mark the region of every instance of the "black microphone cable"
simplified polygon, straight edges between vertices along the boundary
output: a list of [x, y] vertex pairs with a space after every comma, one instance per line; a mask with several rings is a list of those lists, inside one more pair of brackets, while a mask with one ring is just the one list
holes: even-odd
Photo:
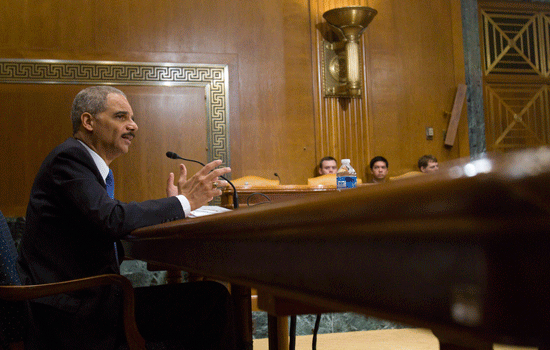
[[[231, 181], [230, 181], [225, 177], [220, 175], [219, 177], [220, 177], [226, 181], [230, 184], [233, 190], [233, 205], [234, 209], [238, 209], [239, 203], [237, 191], [235, 187]], [[168, 151], [166, 154], [167, 157], [173, 159], [178, 159], [191, 162], [197, 163], [203, 166], [204, 168], [205, 164], [199, 161], [191, 159], [184, 158], [180, 156], [173, 152]]]
[[296, 320], [297, 316], [295, 315], [291, 315], [290, 318], [289, 337], [289, 350], [295, 350], [296, 340]]
[[[254, 192], [247, 197], [247, 201], [246, 202], [248, 207], [252, 206], [265, 204], [271, 202], [271, 200], [268, 196], [263, 193], [259, 192]], [[263, 196], [268, 201], [261, 202], [251, 205], [250, 200], [253, 196], [257, 196], [255, 195]]]
[[317, 336], [320, 324], [321, 316], [321, 314], [317, 314], [313, 332], [312, 345], [312, 350], [316, 350], [317, 340]]

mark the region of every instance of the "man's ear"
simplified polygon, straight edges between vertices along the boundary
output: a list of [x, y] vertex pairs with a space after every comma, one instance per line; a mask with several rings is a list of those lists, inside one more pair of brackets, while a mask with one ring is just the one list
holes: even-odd
[[89, 113], [88, 112], [84, 112], [81, 116], [81, 123], [85, 130], [86, 129], [88, 131], [92, 131], [93, 129], [94, 120], [93, 116]]

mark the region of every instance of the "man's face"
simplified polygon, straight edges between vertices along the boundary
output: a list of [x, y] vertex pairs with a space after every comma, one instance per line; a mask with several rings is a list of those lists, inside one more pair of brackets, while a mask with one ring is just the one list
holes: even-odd
[[322, 165], [320, 169], [319, 168], [319, 172], [321, 175], [332, 174], [336, 174], [337, 170], [337, 165], [336, 161], [332, 160], [326, 160], [322, 162]]
[[134, 120], [132, 109], [127, 100], [123, 95], [111, 93], [107, 97], [106, 110], [92, 117], [93, 129], [93, 136], [98, 153], [105, 158], [108, 163], [120, 155], [128, 152], [131, 142], [134, 137], [138, 127]]
[[439, 162], [429, 161], [428, 160], [428, 164], [426, 167], [422, 167], [422, 172], [426, 173], [430, 173], [435, 172], [439, 170], [438, 163]]
[[372, 171], [374, 177], [376, 181], [380, 181], [384, 180], [387, 175], [388, 171], [388, 169], [385, 162], [383, 161], [378, 161], [373, 164]]

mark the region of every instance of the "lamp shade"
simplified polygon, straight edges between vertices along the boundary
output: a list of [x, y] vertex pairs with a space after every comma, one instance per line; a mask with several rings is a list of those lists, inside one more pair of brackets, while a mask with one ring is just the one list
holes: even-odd
[[336, 8], [325, 12], [323, 16], [328, 23], [334, 27], [340, 30], [347, 39], [356, 40], [368, 26], [377, 13], [376, 10], [369, 7], [359, 6], [351, 6], [347, 7]]

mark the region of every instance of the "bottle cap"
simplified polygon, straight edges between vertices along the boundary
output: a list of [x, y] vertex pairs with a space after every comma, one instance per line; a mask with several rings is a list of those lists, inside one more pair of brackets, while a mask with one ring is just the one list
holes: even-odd
[[341, 162], [343, 164], [349, 164], [350, 163], [350, 159], [342, 159]]

